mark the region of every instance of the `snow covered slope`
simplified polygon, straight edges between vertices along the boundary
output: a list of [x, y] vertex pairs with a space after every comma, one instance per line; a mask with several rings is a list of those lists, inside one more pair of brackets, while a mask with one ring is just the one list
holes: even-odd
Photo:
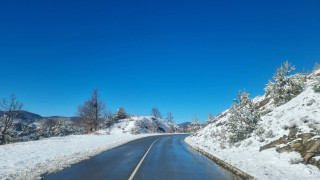
[[62, 137], [47, 138], [39, 141], [32, 141], [9, 144], [0, 146], [0, 179], [35, 179], [39, 178], [41, 174], [53, 172], [60, 170], [72, 164], [76, 163], [107, 150], [115, 147], [130, 141], [136, 139], [148, 136], [158, 135], [160, 134], [153, 134], [133, 135], [127, 134], [107, 135], [102, 131], [97, 133], [88, 135], [73, 135]]
[[[310, 152], [307, 148], [313, 147], [311, 160], [320, 159], [318, 152], [320, 148], [318, 145], [320, 136], [320, 93], [314, 91], [313, 86], [320, 74], [319, 70], [306, 77], [305, 86], [303, 92], [281, 106], [275, 106], [272, 101], [264, 96], [258, 96], [253, 101], [261, 114], [261, 118], [255, 130], [245, 140], [232, 144], [229, 140], [230, 133], [227, 125], [230, 115], [229, 109], [222, 113], [200, 130], [185, 140], [193, 146], [198, 147], [211, 154], [233, 165], [258, 179], [320, 179], [320, 171], [316, 166], [309, 164], [309, 160], [305, 159]], [[302, 146], [302, 144], [307, 144], [312, 141], [315, 142], [308, 147]]]
[[178, 126], [172, 123], [167, 122], [161, 119], [152, 117], [153, 116], [131, 116], [130, 118], [122, 119], [117, 122], [107, 129], [107, 132], [111, 134], [117, 134], [121, 133], [134, 134], [155, 133], [171, 133], [176, 132]]

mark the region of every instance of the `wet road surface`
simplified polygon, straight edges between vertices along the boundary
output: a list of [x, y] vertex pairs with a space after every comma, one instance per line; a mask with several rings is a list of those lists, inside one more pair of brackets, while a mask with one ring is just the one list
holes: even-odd
[[[160, 136], [156, 136], [148, 137], [132, 141], [128, 143], [100, 154], [89, 159], [76, 164], [57, 173], [46, 175], [42, 178], [50, 180], [53, 179], [75, 179], [79, 180], [84, 179], [107, 179], [114, 180], [123, 179], [127, 180], [130, 176], [134, 179], [159, 179], [164, 180], [177, 179], [181, 179], [185, 180], [190, 179], [240, 179], [239, 177], [217, 165], [213, 162], [192, 149], [185, 144], [184, 139], [187, 135], [164, 135]], [[141, 160], [141, 164], [137, 169], [137, 166]], [[150, 149], [150, 145], [154, 142], [153, 146]]]

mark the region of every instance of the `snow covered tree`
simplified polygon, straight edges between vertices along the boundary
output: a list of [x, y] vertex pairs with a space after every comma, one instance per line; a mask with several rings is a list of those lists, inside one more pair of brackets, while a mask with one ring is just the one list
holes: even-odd
[[49, 119], [45, 119], [41, 121], [41, 129], [42, 129], [49, 132], [50, 133], [52, 132], [55, 126], [57, 126], [58, 123], [56, 119], [50, 118]]
[[98, 92], [98, 89], [94, 89], [91, 95], [91, 98], [84, 102], [84, 104], [79, 106], [78, 109], [78, 114], [81, 120], [82, 124], [85, 129], [86, 132], [91, 132], [97, 130], [99, 126], [99, 123], [102, 121], [104, 113], [105, 113], [105, 103], [100, 98], [100, 96]]
[[41, 137], [45, 137], [60, 136], [64, 136], [75, 133], [76, 131], [75, 127], [73, 125], [73, 127], [69, 124], [67, 122], [66, 118], [60, 117], [58, 118], [54, 118], [44, 119], [41, 121], [41, 125], [38, 131], [38, 136]]
[[18, 117], [20, 109], [21, 110], [23, 106], [23, 104], [22, 103], [18, 101], [15, 95], [11, 95], [10, 98], [3, 98], [1, 103], [0, 101], [0, 110], [3, 111], [3, 117], [0, 117], [0, 129], [1, 135], [0, 140], [0, 144], [6, 144], [10, 129], [11, 129], [13, 125], [13, 121]]
[[166, 119], [167, 121], [168, 122], [173, 123], [173, 116], [171, 112], [168, 112], [167, 115]]
[[122, 119], [124, 119], [128, 117], [127, 113], [126, 113], [124, 108], [122, 107], [120, 107], [114, 115], [113, 118], [115, 121]]
[[320, 69], [320, 65], [316, 62], [316, 63], [313, 69], [313, 72], [319, 70]]
[[162, 119], [162, 116], [159, 110], [157, 109], [159, 108], [154, 107], [153, 109], [152, 107], [151, 114], [151, 115], [155, 117], [155, 118], [159, 118]]
[[281, 63], [281, 67], [277, 69], [277, 73], [273, 76], [274, 82], [270, 80], [265, 89], [266, 93], [267, 96], [271, 96], [271, 97], [276, 105], [281, 105], [287, 102], [297, 95], [301, 93], [303, 89], [303, 80], [301, 76], [302, 75], [297, 74], [293, 75], [289, 75], [291, 71], [295, 70], [295, 67], [291, 65], [292, 64], [287, 61], [282, 65]]
[[105, 118], [104, 125], [105, 127], [109, 127], [115, 122], [113, 113], [111, 111], [107, 111], [105, 114]]
[[249, 98], [249, 94], [244, 90], [244, 92], [239, 91], [238, 98], [237, 102], [232, 105], [230, 109], [230, 114], [231, 114], [228, 120], [228, 129], [231, 134], [230, 138], [230, 142], [235, 143], [247, 138], [253, 131], [255, 128], [257, 123], [260, 119], [260, 114], [254, 109], [254, 105], [253, 104], [252, 99]]

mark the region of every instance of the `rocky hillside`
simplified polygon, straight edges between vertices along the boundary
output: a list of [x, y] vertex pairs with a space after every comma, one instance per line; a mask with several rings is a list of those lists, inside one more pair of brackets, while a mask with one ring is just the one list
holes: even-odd
[[[240, 134], [234, 130], [230, 124], [234, 118], [236, 113], [233, 107], [225, 111], [213, 119], [204, 127], [185, 140], [189, 143], [233, 165], [258, 179], [320, 179], [320, 93], [318, 89], [320, 82], [320, 70], [315, 70], [311, 75], [298, 75], [302, 80], [302, 91], [298, 93], [285, 103], [277, 104], [271, 95], [258, 96], [252, 100], [252, 110], [249, 105], [244, 106], [252, 112], [256, 112], [255, 116], [248, 116], [246, 120], [257, 120], [243, 123], [251, 124], [246, 126], [247, 133], [243, 136], [234, 136]], [[240, 123], [238, 126], [244, 125]], [[234, 137], [238, 137], [235, 141]]]

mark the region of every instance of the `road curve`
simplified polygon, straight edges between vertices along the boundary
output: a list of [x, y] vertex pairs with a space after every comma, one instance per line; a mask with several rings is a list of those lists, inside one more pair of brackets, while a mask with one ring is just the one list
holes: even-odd
[[192, 149], [185, 144], [184, 139], [187, 135], [164, 135], [160, 136], [153, 136], [135, 140], [113, 149], [109, 150], [91, 158], [83, 161], [63, 170], [59, 172], [43, 176], [43, 179], [51, 180], [62, 179], [75, 179], [79, 180], [83, 179], [110, 179], [115, 180], [122, 179], [127, 180], [130, 176], [134, 179], [163, 179], [167, 180], [174, 179], [181, 179], [185, 180], [190, 179], [240, 179], [239, 177], [217, 165], [213, 162]]

